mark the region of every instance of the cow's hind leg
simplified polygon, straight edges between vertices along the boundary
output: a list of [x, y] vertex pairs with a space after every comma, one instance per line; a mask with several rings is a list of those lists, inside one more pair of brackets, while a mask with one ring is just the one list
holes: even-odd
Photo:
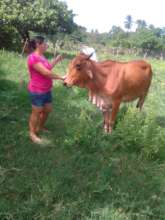
[[147, 94], [145, 94], [140, 97], [136, 106], [138, 108], [141, 110], [143, 106], [145, 99], [145, 98]]

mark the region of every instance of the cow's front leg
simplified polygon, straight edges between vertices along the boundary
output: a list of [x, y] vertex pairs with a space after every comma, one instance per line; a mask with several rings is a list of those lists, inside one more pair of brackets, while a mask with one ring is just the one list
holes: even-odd
[[109, 133], [111, 133], [114, 125], [117, 113], [118, 112], [121, 101], [122, 100], [117, 100], [113, 102], [112, 105], [112, 109], [109, 122]]
[[105, 133], [109, 133], [109, 125], [110, 115], [110, 111], [108, 110], [104, 110], [103, 112], [104, 124], [103, 122], [104, 128]]

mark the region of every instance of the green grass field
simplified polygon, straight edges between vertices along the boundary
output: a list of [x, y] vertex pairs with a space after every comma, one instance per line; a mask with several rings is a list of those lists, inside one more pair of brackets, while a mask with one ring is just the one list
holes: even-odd
[[[102, 115], [94, 106], [87, 101], [87, 91], [76, 88], [68, 89], [56, 82], [53, 91], [54, 109], [49, 118], [47, 125], [51, 130], [50, 134], [41, 134], [45, 141], [44, 145], [33, 144], [28, 138], [28, 120], [31, 109], [27, 88], [28, 73], [26, 67], [26, 58], [22, 59], [15, 53], [0, 51], [0, 219], [5, 220], [101, 220], [165, 220], [165, 214], [165, 68], [164, 61], [148, 60], [152, 64], [154, 72], [152, 84], [142, 112], [137, 111], [134, 103], [121, 106], [113, 133], [109, 135], [104, 134], [102, 130]], [[71, 57], [68, 53], [68, 58], [55, 68], [55, 72], [63, 74]], [[117, 59], [124, 60], [133, 59], [133, 57], [118, 57]], [[20, 85], [20, 75], [25, 81]], [[109, 58], [106, 54], [99, 57]]]

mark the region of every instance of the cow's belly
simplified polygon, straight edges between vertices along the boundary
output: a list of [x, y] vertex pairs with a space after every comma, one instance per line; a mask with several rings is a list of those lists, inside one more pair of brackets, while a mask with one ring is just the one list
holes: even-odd
[[126, 94], [123, 94], [122, 99], [123, 102], [128, 102], [133, 101], [142, 96], [145, 94], [145, 90], [135, 89], [133, 89], [129, 91], [128, 90]]
[[133, 96], [127, 95], [126, 95], [122, 97], [122, 101], [125, 102], [130, 102], [135, 100], [141, 95], [137, 96], [138, 95], [135, 96], [131, 95]]

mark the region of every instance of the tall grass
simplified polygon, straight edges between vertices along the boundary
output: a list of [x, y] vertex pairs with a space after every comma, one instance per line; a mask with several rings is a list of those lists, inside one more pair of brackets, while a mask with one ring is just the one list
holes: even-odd
[[[25, 58], [20, 59], [17, 54], [0, 51], [0, 153], [0, 219], [9, 219], [20, 220], [24, 219], [53, 220], [119, 220], [128, 219], [147, 220], [145, 219], [165, 220], [165, 150], [164, 96], [164, 72], [165, 68], [162, 61], [150, 60], [152, 64], [154, 73], [152, 85], [142, 113], [136, 110], [134, 103], [121, 106], [112, 135], [107, 135], [102, 132], [102, 115], [92, 104], [88, 103], [86, 91], [77, 88], [69, 89], [64, 88], [60, 83], [55, 83], [53, 92], [54, 100], [54, 112], [49, 116], [48, 125], [52, 132], [48, 134], [41, 134], [45, 140], [45, 145], [34, 145], [28, 138], [28, 118], [31, 110], [30, 103], [26, 87], [28, 78]], [[55, 72], [63, 74], [70, 58], [69, 57], [55, 68]], [[24, 77], [24, 83], [20, 86], [20, 71]]]

